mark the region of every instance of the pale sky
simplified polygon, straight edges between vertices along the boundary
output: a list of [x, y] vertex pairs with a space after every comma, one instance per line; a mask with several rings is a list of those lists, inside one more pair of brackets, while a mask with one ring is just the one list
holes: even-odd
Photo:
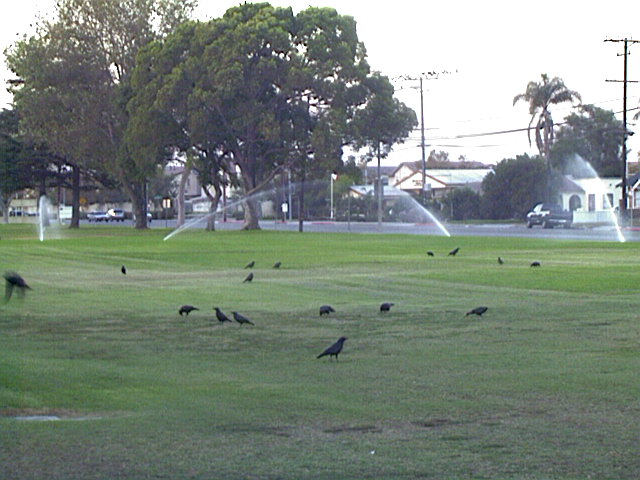
[[[431, 149], [447, 151], [454, 161], [463, 154], [467, 159], [493, 164], [523, 153], [537, 153], [529, 146], [526, 132], [457, 138], [461, 135], [478, 134], [525, 128], [529, 122], [528, 105], [522, 102], [513, 107], [513, 96], [524, 92], [529, 81], [539, 81], [542, 73], [562, 78], [568, 88], [581, 94], [583, 102], [618, 112], [622, 110], [623, 84], [605, 81], [623, 79], [623, 43], [605, 42], [605, 39], [640, 39], [640, 3], [636, 0], [610, 0], [606, 2], [587, 2], [571, 0], [538, 0], [531, 2], [508, 0], [467, 0], [430, 2], [403, 0], [380, 2], [361, 0], [278, 1], [270, 2], [279, 6], [292, 6], [295, 12], [310, 6], [332, 6], [342, 14], [353, 16], [357, 22], [359, 38], [366, 46], [370, 67], [394, 79], [397, 97], [415, 110], [420, 119], [420, 97], [417, 81], [401, 81], [400, 76], [418, 77], [423, 72], [449, 72], [424, 82], [424, 117], [426, 133], [427, 155]], [[3, 50], [23, 34], [33, 32], [30, 26], [38, 14], [51, 15], [54, 0], [22, 0], [0, 17], [0, 45]], [[403, 144], [396, 147], [385, 164], [396, 164], [402, 161], [421, 160], [420, 135], [417, 131]], [[215, 0], [201, 0], [195, 17], [202, 20], [222, 15], [226, 9], [240, 3]], [[640, 44], [629, 44], [628, 80], [640, 80]], [[627, 108], [640, 107], [640, 84], [628, 83]], [[628, 141], [629, 161], [636, 161], [640, 144], [640, 132]], [[555, 123], [561, 122], [571, 109], [568, 104], [551, 109]], [[6, 108], [12, 100], [3, 88], [0, 94], [0, 105]], [[639, 122], [632, 120], [638, 109], [628, 113], [629, 129], [635, 131]], [[3, 84], [11, 74], [2, 65]]]

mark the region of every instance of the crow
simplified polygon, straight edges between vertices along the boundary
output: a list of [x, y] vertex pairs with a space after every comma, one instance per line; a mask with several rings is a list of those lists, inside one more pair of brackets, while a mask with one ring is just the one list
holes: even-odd
[[224, 322], [231, 322], [231, 321], [227, 315], [222, 311], [221, 311], [219, 307], [214, 307], [214, 309], [216, 312], [216, 316], [219, 322], [223, 323]]
[[335, 356], [336, 360], [338, 360], [338, 355], [341, 353], [344, 342], [348, 339], [343, 336], [338, 339], [338, 341], [326, 349], [319, 355], [317, 357], [318, 359], [324, 356]]
[[247, 269], [253, 268], [255, 264], [255, 261], [253, 260], [247, 264], [244, 268]]
[[535, 261], [531, 263], [530, 267], [540, 267], [541, 265], [542, 264], [538, 261]]
[[504, 262], [502, 258], [500, 257], [498, 257], [498, 260], [497, 260], [500, 265], [502, 265]]
[[427, 251], [427, 255], [431, 257], [434, 257], [434, 252], [432, 251]]
[[5, 298], [5, 302], [8, 302], [12, 295], [14, 288], [18, 288], [18, 296], [23, 297], [26, 289], [32, 289], [27, 284], [23, 278], [17, 273], [12, 271], [8, 271], [3, 275], [6, 281]]
[[473, 309], [466, 313], [465, 317], [466, 316], [473, 314], [480, 316], [482, 316], [488, 309], [489, 308], [485, 306], [481, 306]]
[[198, 308], [191, 305], [184, 305], [180, 307], [179, 312], [180, 315], [186, 314], [188, 316], [190, 312], [191, 312], [195, 310], [199, 310]]
[[127, 271], [125, 265], [122, 265], [121, 269], [121, 273], [125, 275], [126, 275]]
[[243, 283], [250, 282], [253, 280], [254, 276], [253, 272], [252, 272], [247, 275], [247, 276], [243, 281]]
[[329, 305], [322, 305], [319, 309], [320, 316], [327, 314], [326, 315], [336, 311]]
[[450, 251], [448, 255], [451, 256], [455, 256], [458, 252], [460, 248], [461, 247], [456, 247], [456, 248], [451, 251]]
[[281, 262], [279, 261], [277, 262], [273, 265], [274, 270], [275, 269], [279, 269], [281, 266]]
[[246, 317], [237, 312], [233, 311], [232, 314], [235, 320], [242, 325], [243, 324], [248, 324], [253, 325], [255, 324]]
[[394, 304], [394, 303], [389, 302], [385, 302], [380, 305], [380, 312], [388, 312]]

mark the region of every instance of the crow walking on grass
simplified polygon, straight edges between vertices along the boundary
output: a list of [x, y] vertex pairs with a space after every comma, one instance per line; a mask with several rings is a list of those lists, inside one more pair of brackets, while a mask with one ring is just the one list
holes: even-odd
[[6, 281], [5, 296], [5, 302], [9, 301], [12, 295], [14, 288], [19, 290], [17, 290], [20, 297], [24, 297], [25, 291], [27, 289], [32, 289], [27, 284], [23, 278], [17, 272], [9, 271], [4, 273], [4, 277]]
[[241, 314], [237, 312], [233, 311], [232, 314], [235, 320], [241, 325], [246, 324], [254, 325], [254, 323], [246, 317]]
[[227, 322], [231, 322], [231, 321], [227, 315], [222, 311], [221, 311], [219, 307], [214, 307], [214, 309], [216, 312], [216, 316], [218, 320], [220, 323]]
[[319, 355], [317, 357], [318, 359], [324, 356], [330, 356], [330, 358], [334, 355], [337, 361], [338, 359], [338, 355], [341, 353], [344, 342], [348, 339], [343, 336], [338, 339], [338, 341], [326, 349]]
[[121, 273], [125, 275], [126, 275], [127, 271], [125, 265], [122, 265], [121, 268]]
[[497, 257], [499, 258], [497, 259], [499, 264], [502, 265], [504, 262], [502, 258], [501, 257]]
[[253, 260], [247, 264], [244, 268], [247, 269], [253, 268], [255, 265], [255, 261]]
[[530, 267], [540, 267], [541, 265], [541, 263], [539, 261], [535, 261], [530, 264]]
[[489, 308], [485, 306], [481, 306], [473, 309], [466, 313], [465, 317], [466, 316], [474, 314], [480, 316], [482, 316], [488, 309]]
[[450, 251], [448, 255], [450, 256], [454, 256], [459, 252], [460, 248], [461, 247], [456, 247], [456, 248], [451, 251]]
[[275, 269], [279, 269], [281, 266], [281, 262], [279, 261], [277, 262], [273, 265], [274, 270]]
[[433, 251], [427, 251], [427, 255], [431, 257], [434, 257], [435, 255]]
[[385, 302], [380, 305], [380, 312], [388, 312], [394, 304], [394, 303], [389, 302]]
[[336, 311], [329, 305], [323, 305], [319, 308], [319, 312], [320, 316], [325, 315], [327, 315]]
[[190, 312], [199, 310], [198, 308], [191, 305], [184, 305], [180, 307], [179, 312], [180, 316], [183, 316], [181, 315], [186, 314], [188, 316]]
[[252, 281], [254, 277], [253, 271], [247, 275], [247, 276], [243, 281], [243, 283], [252, 282]]

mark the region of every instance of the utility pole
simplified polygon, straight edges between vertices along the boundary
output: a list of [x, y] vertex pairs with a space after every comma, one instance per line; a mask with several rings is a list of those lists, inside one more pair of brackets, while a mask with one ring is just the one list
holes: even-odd
[[426, 205], [426, 170], [425, 139], [424, 116], [423, 84], [423, 80], [422, 75], [419, 80], [420, 96], [420, 104], [421, 126], [421, 151], [422, 173], [422, 191], [423, 205]]
[[623, 121], [622, 144], [621, 161], [622, 159], [622, 180], [621, 185], [622, 191], [621, 196], [620, 213], [622, 218], [626, 218], [627, 208], [627, 199], [628, 195], [627, 188], [627, 150], [626, 141], [629, 134], [627, 127], [627, 83], [639, 83], [636, 81], [631, 81], [627, 79], [628, 51], [629, 44], [640, 43], [640, 41], [625, 38], [623, 39], [606, 39], [605, 42], [623, 42], [623, 80], [607, 80], [607, 82], [619, 82], [623, 83]]
[[426, 180], [426, 151], [425, 134], [424, 111], [423, 79], [437, 79], [441, 73], [448, 74], [448, 71], [437, 72], [433, 71], [429, 71], [421, 74], [416, 77], [406, 75], [398, 78], [411, 81], [419, 80], [420, 104], [420, 121], [421, 141], [420, 145], [421, 149], [422, 189], [422, 196], [423, 204], [426, 204], [427, 197]]

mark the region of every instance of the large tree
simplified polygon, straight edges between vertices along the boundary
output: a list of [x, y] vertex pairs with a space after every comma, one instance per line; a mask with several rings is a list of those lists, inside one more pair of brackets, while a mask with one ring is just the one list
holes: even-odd
[[[310, 8], [294, 15], [290, 8], [277, 8], [265, 3], [241, 5], [230, 9], [220, 18], [204, 23], [185, 24], [169, 38], [151, 45], [141, 53], [140, 60], [132, 85], [134, 94], [129, 104], [133, 124], [145, 125], [171, 122], [173, 126], [162, 141], [153, 147], [162, 149], [187, 139], [180, 148], [196, 151], [199, 159], [210, 160], [209, 174], [216, 168], [234, 175], [237, 167], [246, 199], [244, 229], [258, 228], [257, 204], [250, 197], [286, 167], [297, 173], [301, 182], [314, 166], [332, 170], [340, 160], [342, 147], [350, 141], [349, 123], [360, 108], [364, 108], [376, 91], [367, 81], [372, 83], [363, 45], [358, 41], [354, 18], [340, 15], [332, 8]], [[131, 145], [140, 144], [146, 133], [141, 127], [131, 131]], [[209, 180], [219, 185], [228, 175], [209, 175]]]
[[[44, 22], [36, 36], [17, 43], [8, 54], [9, 65], [18, 77], [13, 97], [21, 112], [24, 130], [38, 141], [47, 144], [53, 152], [66, 158], [73, 167], [79, 181], [81, 168], [92, 168], [115, 173], [132, 200], [137, 228], [146, 228], [146, 179], [154, 172], [159, 159], [133, 157], [123, 141], [128, 119], [125, 108], [129, 90], [130, 75], [133, 70], [137, 53], [141, 46], [169, 32], [184, 20], [194, 5], [194, 1], [176, 0], [62, 0], [57, 3], [56, 19]], [[77, 207], [73, 217], [77, 223]]]
[[572, 113], [566, 117], [564, 122], [558, 130], [555, 143], [551, 146], [550, 155], [551, 164], [558, 170], [576, 175], [576, 162], [573, 161], [577, 156], [589, 163], [599, 176], [621, 176], [623, 172], [620, 160], [621, 145], [622, 122], [616, 118], [613, 111], [606, 110], [590, 105], [584, 105], [579, 108], [579, 112]]

